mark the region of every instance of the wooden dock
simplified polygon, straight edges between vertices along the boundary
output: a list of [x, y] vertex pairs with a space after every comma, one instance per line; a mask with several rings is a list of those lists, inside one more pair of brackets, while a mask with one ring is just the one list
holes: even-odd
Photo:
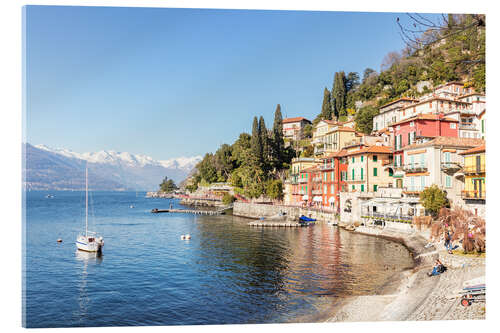
[[308, 224], [303, 224], [295, 222], [288, 222], [284, 221], [282, 222], [278, 221], [272, 222], [266, 222], [261, 221], [257, 222], [252, 222], [248, 223], [249, 226], [258, 227], [299, 227], [308, 226]]
[[159, 213], [182, 213], [200, 215], [224, 215], [226, 210], [227, 210], [233, 207], [231, 206], [227, 207], [224, 207], [220, 209], [216, 210], [207, 210], [185, 209], [159, 209], [155, 208], [150, 212], [156, 214]]

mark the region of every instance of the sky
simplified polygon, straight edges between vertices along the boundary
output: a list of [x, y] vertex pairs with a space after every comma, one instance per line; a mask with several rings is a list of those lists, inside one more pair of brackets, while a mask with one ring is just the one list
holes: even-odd
[[385, 54], [404, 48], [395, 17], [404, 18], [406, 14], [292, 11], [225, 10], [149, 8], [26, 6], [25, 11], [25, 66], [26, 108], [25, 141], [57, 148], [65, 148], [80, 152], [111, 150], [142, 154], [161, 160], [183, 156], [193, 156], [215, 151], [222, 143], [233, 143], [241, 132], [251, 132], [253, 116], [263, 116], [268, 128], [272, 127], [276, 105], [280, 103], [284, 117], [302, 116], [312, 120], [320, 112], [324, 88], [332, 89], [334, 73], [340, 71], [362, 73], [367, 66], [378, 71]]

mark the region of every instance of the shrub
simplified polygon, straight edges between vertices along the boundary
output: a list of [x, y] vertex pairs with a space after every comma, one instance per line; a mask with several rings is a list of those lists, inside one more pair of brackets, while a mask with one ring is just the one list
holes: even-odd
[[229, 193], [225, 193], [222, 199], [222, 202], [226, 205], [228, 205], [232, 203], [236, 200], [234, 196], [230, 195]]

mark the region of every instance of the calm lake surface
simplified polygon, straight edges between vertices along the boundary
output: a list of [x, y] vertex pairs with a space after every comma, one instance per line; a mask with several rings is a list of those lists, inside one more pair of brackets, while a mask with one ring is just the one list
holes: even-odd
[[[177, 200], [144, 198], [145, 192], [92, 192], [89, 229], [98, 231], [105, 239], [103, 254], [100, 258], [76, 251], [75, 240], [79, 232], [84, 229], [85, 192], [49, 192], [55, 197], [46, 199], [48, 192], [32, 191], [26, 193], [25, 258], [23, 265], [23, 302], [24, 326], [31, 327], [169, 325], [264, 323], [315, 321], [346, 296], [376, 293], [392, 277], [413, 264], [410, 254], [403, 246], [381, 239], [356, 234], [323, 224], [305, 228], [252, 228], [246, 224], [251, 220], [230, 216], [196, 216], [185, 214], [150, 214], [152, 208], [182, 207]], [[188, 241], [181, 240], [180, 235], [189, 233], [193, 237]], [[55, 242], [62, 237], [63, 243]]]

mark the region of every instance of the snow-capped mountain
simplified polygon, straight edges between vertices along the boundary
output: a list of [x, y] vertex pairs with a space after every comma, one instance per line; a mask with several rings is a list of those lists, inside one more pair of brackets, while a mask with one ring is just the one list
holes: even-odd
[[[26, 143], [24, 150], [26, 157], [26, 185], [31, 188], [48, 189], [76, 189], [81, 183], [80, 179], [73, 179], [74, 174], [81, 178], [80, 172], [87, 163], [90, 174], [94, 174], [94, 179], [98, 179], [95, 189], [112, 190], [156, 190], [165, 176], [169, 177], [177, 183], [185, 179], [197, 163], [201, 160], [201, 156], [175, 158], [162, 161], [158, 161], [148, 156], [126, 152], [106, 151], [80, 153], [62, 148], [53, 148], [43, 145], [33, 146]], [[35, 183], [31, 178], [36, 175]]]

